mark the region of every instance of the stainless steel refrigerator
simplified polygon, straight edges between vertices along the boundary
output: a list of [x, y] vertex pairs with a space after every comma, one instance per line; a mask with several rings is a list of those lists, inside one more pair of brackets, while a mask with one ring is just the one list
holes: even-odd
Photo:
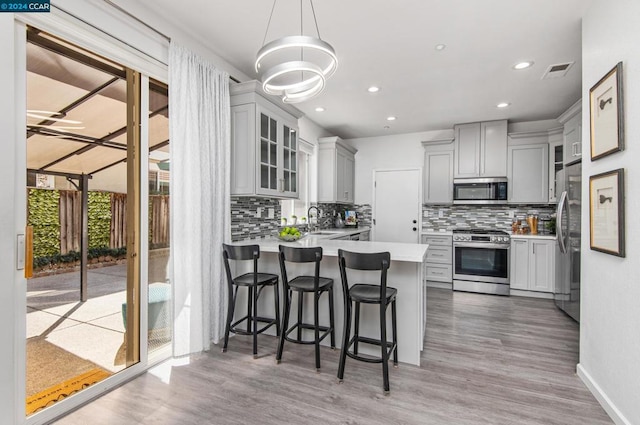
[[558, 180], [561, 184], [561, 195], [557, 205], [556, 230], [560, 253], [560, 257], [556, 269], [556, 284], [554, 296], [556, 305], [576, 321], [580, 322], [580, 261], [581, 223], [581, 193], [582, 189], [581, 168], [581, 162], [577, 162], [565, 167], [557, 176]]

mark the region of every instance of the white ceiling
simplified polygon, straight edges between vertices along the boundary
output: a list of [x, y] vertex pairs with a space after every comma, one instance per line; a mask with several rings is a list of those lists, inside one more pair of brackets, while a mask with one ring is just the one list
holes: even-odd
[[[581, 96], [581, 18], [591, 0], [314, 0], [321, 38], [335, 47], [339, 61], [338, 69], [321, 95], [297, 106], [311, 119], [331, 133], [346, 138], [375, 136], [451, 128], [456, 123], [507, 118], [513, 122], [556, 118]], [[253, 66], [257, 50], [261, 47], [273, 2], [269, 0], [194, 0], [189, 2], [170, 0], [136, 0], [196, 37], [246, 75], [256, 76]], [[300, 33], [300, 0], [278, 0], [267, 40]], [[576, 62], [564, 78], [540, 79], [550, 65], [564, 62]], [[536, 64], [528, 70], [516, 71], [511, 67], [521, 60], [533, 60]], [[313, 29], [308, 0], [304, 0], [304, 26]], [[380, 92], [371, 95], [366, 89], [371, 85], [380, 86]], [[508, 102], [512, 105], [505, 109], [495, 108], [498, 102]], [[441, 42], [447, 46], [443, 51], [436, 51], [434, 47]], [[393, 122], [385, 121], [390, 114], [399, 118]], [[314, 111], [319, 105], [327, 110], [321, 113]]]

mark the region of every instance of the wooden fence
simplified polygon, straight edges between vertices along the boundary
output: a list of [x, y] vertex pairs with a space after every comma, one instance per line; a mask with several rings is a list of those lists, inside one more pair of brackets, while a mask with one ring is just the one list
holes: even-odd
[[[77, 191], [60, 190], [59, 214], [60, 224], [60, 241], [61, 255], [72, 251], [80, 252], [81, 223], [81, 193]], [[170, 197], [166, 195], [151, 195], [149, 203], [149, 220], [150, 242], [153, 246], [169, 246], [169, 205]], [[126, 194], [116, 193], [111, 193], [111, 216], [109, 244], [109, 248], [120, 248], [126, 246]]]
[[81, 192], [68, 190], [59, 190], [59, 209], [60, 231], [60, 251], [62, 255], [72, 251], [80, 252], [81, 218]]

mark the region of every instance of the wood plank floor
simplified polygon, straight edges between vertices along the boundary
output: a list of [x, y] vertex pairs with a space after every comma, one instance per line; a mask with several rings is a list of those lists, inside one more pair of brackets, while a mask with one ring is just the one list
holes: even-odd
[[391, 395], [383, 396], [381, 366], [347, 360], [344, 384], [337, 384], [336, 375], [339, 352], [322, 347], [322, 373], [315, 373], [312, 347], [286, 343], [282, 364], [275, 365], [276, 338], [260, 335], [259, 359], [254, 360], [251, 355], [250, 337], [232, 337], [227, 354], [217, 350], [191, 357], [189, 365], [170, 368], [170, 385], [152, 373], [145, 374], [58, 421], [58, 424], [340, 424], [546, 424], [609, 424], [613, 423], [576, 375], [575, 368], [578, 358], [578, 325], [557, 309], [552, 301], [517, 297], [501, 297], [429, 288], [426, 341], [421, 368], [401, 364], [398, 369], [390, 368]]

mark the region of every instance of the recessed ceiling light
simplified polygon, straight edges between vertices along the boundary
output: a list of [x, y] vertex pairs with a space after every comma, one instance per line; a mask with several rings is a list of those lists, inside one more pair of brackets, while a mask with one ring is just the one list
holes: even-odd
[[438, 44], [435, 46], [435, 50], [440, 51], [444, 50], [446, 47], [446, 45], [444, 44]]
[[532, 61], [523, 61], [525, 62], [520, 62], [514, 65], [513, 68], [516, 70], [520, 70], [525, 69], [530, 67], [535, 63]]
[[372, 86], [367, 89], [369, 93], [375, 93], [379, 91], [380, 89], [380, 88], [376, 86]]
[[387, 117], [388, 122], [389, 121], [393, 121], [396, 120], [396, 117], [394, 116], [391, 116]]
[[317, 112], [324, 112], [325, 110], [325, 108], [323, 107], [316, 107], [315, 110]]
[[511, 104], [506, 102], [502, 102], [495, 105], [499, 108], [505, 108], [509, 106]]

